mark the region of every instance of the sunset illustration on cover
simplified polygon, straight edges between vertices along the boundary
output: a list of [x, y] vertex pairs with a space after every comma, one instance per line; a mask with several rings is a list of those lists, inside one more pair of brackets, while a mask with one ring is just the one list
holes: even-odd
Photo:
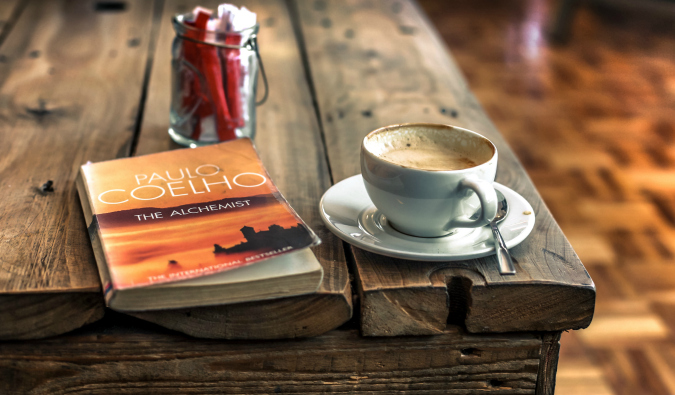
[[194, 149], [184, 149], [137, 157], [84, 165], [82, 169], [90, 206], [98, 224], [105, 257], [115, 289], [119, 289], [180, 280], [213, 273], [249, 264], [282, 253], [316, 244], [319, 240], [290, 207], [270, 180], [250, 140], [240, 139], [225, 143]]

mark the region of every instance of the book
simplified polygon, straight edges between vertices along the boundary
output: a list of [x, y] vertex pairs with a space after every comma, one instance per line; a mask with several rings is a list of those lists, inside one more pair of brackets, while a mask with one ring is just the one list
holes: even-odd
[[78, 174], [77, 187], [102, 283], [106, 304], [111, 308], [123, 311], [140, 311], [213, 305], [266, 299], [312, 293], [319, 287], [323, 274], [322, 267], [308, 247], [318, 245], [321, 241], [290, 206], [270, 179], [250, 139], [244, 138], [204, 147], [183, 149], [82, 165]]

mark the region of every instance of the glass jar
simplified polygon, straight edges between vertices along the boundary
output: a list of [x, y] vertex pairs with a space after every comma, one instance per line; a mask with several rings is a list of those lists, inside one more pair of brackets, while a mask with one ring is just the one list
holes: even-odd
[[[185, 23], [187, 15], [176, 15], [173, 19], [173, 25], [176, 35], [172, 47], [172, 85], [169, 134], [174, 141], [185, 146], [196, 147], [242, 137], [254, 138], [256, 126], [256, 105], [260, 105], [266, 99], [268, 87], [258, 49], [256, 37], [259, 29], [259, 24], [238, 32], [222, 32], [199, 29]], [[257, 81], [259, 70], [262, 74], [265, 87], [265, 93], [261, 101], [256, 103]]]

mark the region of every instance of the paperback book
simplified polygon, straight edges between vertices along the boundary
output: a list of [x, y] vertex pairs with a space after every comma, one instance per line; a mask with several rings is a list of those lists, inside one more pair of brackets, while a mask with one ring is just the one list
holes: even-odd
[[308, 248], [320, 243], [319, 239], [290, 206], [272, 182], [260, 160], [250, 139], [245, 138], [200, 148], [176, 150], [143, 156], [86, 164], [81, 167], [77, 180], [78, 189], [102, 282], [105, 299], [110, 308], [125, 311], [137, 311], [210, 305], [265, 299], [315, 292], [323, 276], [322, 267]]

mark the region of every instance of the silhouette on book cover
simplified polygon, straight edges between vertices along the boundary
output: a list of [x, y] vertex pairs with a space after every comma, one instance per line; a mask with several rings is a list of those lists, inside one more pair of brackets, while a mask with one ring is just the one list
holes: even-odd
[[214, 254], [224, 253], [228, 254], [249, 251], [270, 251], [289, 248], [301, 248], [312, 243], [312, 237], [299, 222], [298, 224], [287, 229], [279, 225], [275, 224], [271, 225], [267, 230], [256, 232], [254, 228], [249, 226], [244, 226], [240, 230], [246, 240], [229, 248], [223, 248], [218, 244], [214, 244]]

